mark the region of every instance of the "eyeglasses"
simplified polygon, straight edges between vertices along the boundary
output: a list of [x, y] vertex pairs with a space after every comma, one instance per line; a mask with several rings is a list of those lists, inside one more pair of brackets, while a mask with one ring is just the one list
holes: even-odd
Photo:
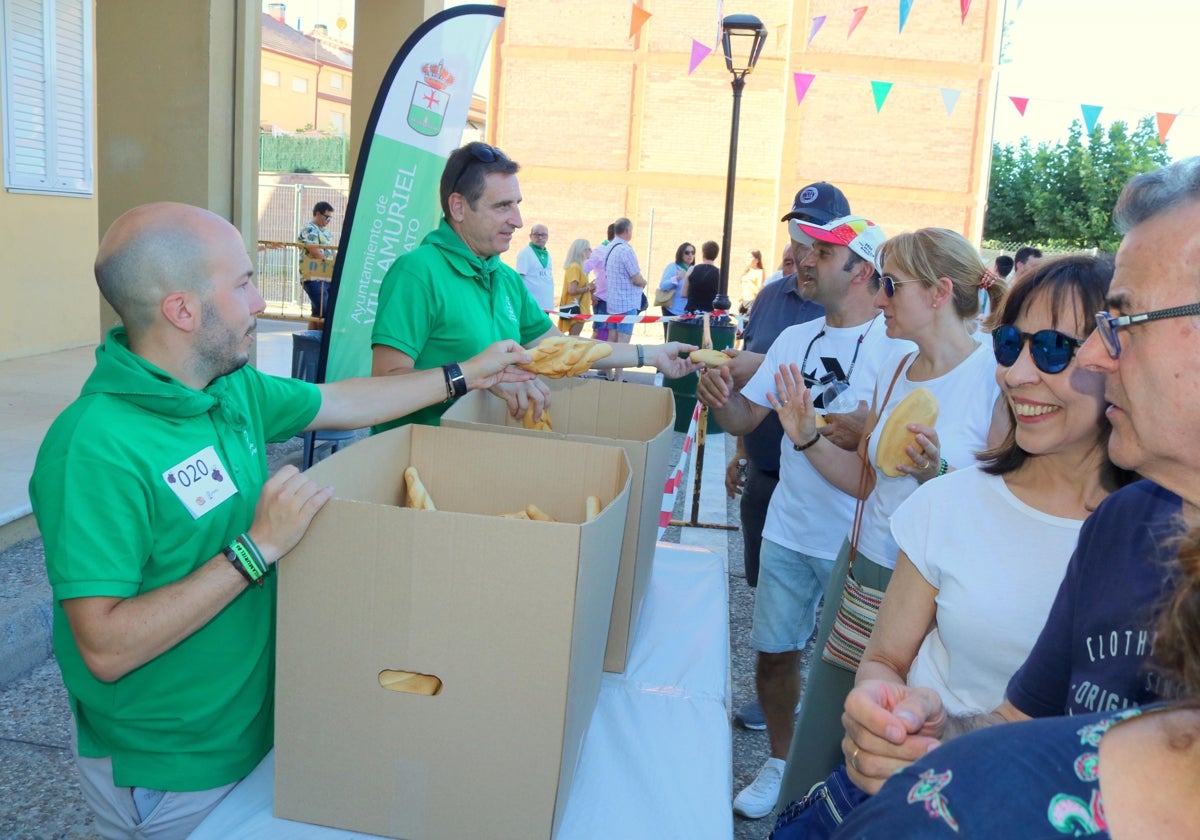
[[1083, 343], [1082, 339], [1075, 338], [1055, 330], [1041, 330], [1033, 334], [1021, 332], [1013, 325], [1000, 325], [992, 331], [995, 358], [998, 364], [1005, 367], [1010, 367], [1016, 363], [1027, 340], [1030, 344], [1031, 356], [1038, 370], [1048, 374], [1055, 374], [1063, 371], [1070, 363], [1076, 351]]
[[884, 275], [881, 279], [882, 285], [887, 297], [893, 298], [896, 292], [896, 287], [907, 283], [920, 282], [918, 279], [908, 280], [896, 280], [892, 277], [888, 275]]
[[474, 161], [485, 163], [492, 163], [498, 160], [505, 161], [510, 160], [500, 149], [481, 142], [473, 142], [464, 147], [471, 156], [463, 155], [463, 163], [452, 184], [451, 192], [456, 192], [459, 183], [465, 173]]
[[684, 255], [694, 255], [695, 251], [690, 249], [683, 251]]
[[327, 220], [331, 220], [334, 216], [333, 212], [328, 212], [323, 214], [324, 216]]
[[1113, 316], [1106, 311], [1098, 312], [1095, 317], [1099, 334], [1111, 358], [1115, 360], [1120, 357], [1121, 347], [1117, 332], [1118, 329], [1129, 325], [1149, 321], [1168, 319], [1178, 317], [1200, 315], [1200, 303], [1186, 305], [1162, 309], [1133, 315]]

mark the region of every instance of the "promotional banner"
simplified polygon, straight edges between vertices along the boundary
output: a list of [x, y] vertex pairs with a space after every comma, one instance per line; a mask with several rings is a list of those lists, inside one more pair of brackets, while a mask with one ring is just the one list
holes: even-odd
[[371, 374], [371, 331], [376, 315], [381, 280], [397, 257], [415, 248], [440, 221], [439, 182], [447, 156], [460, 145], [476, 80], [489, 43], [504, 14], [503, 8], [484, 5], [464, 5], [438, 13], [418, 27], [400, 49], [383, 80], [368, 122], [355, 173], [333, 273], [329, 313], [325, 326], [318, 381], [332, 381]]

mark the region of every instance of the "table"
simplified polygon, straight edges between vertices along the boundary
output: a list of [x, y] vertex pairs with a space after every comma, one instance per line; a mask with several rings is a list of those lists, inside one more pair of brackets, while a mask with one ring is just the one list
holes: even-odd
[[[653, 572], [624, 674], [604, 674], [596, 710], [586, 737], [557, 840], [693, 838], [719, 840], [732, 837], [732, 765], [729, 708], [728, 582], [723, 558], [703, 549], [658, 543]], [[342, 840], [374, 836], [275, 818], [272, 814], [274, 771], [272, 752], [226, 798], [191, 836], [192, 840], [225, 840], [232, 836], [268, 840]]]

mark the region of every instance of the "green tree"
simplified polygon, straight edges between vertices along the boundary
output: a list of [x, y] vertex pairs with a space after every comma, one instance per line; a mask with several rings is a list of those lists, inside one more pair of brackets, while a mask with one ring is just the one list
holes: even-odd
[[1065, 142], [1032, 146], [1026, 138], [1017, 146], [994, 146], [984, 236], [989, 239], [1027, 242], [1060, 249], [1093, 248], [1113, 251], [1121, 239], [1112, 222], [1112, 211], [1122, 188], [1131, 177], [1171, 162], [1165, 144], [1159, 143], [1153, 118], [1144, 118], [1131, 133], [1124, 122], [1114, 122], [1107, 131], [1099, 123], [1086, 135], [1079, 120], [1072, 123]]

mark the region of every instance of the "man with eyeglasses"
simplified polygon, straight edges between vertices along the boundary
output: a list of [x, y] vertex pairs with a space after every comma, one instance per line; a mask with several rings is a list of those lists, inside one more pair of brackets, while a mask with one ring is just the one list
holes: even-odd
[[[736, 812], [751, 819], [765, 817], [775, 807], [792, 738], [796, 705], [800, 695], [799, 656], [816, 626], [818, 607], [854, 512], [854, 499], [834, 487], [812, 467], [803, 451], [813, 444], [796, 445], [784, 435], [778, 445], [779, 483], [770, 501], [762, 534], [758, 587], [750, 641], [757, 651], [756, 692], [764, 713], [771, 754], [753, 782], [736, 796], [733, 807]], [[771, 414], [776, 375], [782, 365], [798, 365], [813, 386], [828, 373], [847, 384], [858, 402], [869, 401], [882, 363], [911, 344], [887, 336], [874, 301], [880, 278], [872, 257], [885, 238], [881, 228], [871, 223], [852, 230], [850, 223], [860, 218], [846, 215], [812, 227], [826, 232], [839, 242], [813, 241], [811, 252], [800, 262], [800, 292], [825, 308], [825, 316], [784, 329], [770, 347], [760, 367], [740, 390], [726, 365], [699, 378], [697, 394], [725, 430], [742, 436], [753, 432]], [[815, 408], [825, 414], [819, 394]], [[812, 239], [796, 225], [796, 235]]]
[[997, 354], [1029, 344], [1035, 363], [1042, 369], [1064, 366], [1073, 351], [1082, 366], [1106, 375], [1105, 397], [1112, 429], [1108, 445], [1111, 461], [1146, 478], [1110, 494], [1084, 524], [1057, 597], [1036, 644], [1007, 687], [1005, 701], [991, 713], [963, 718], [949, 718], [935, 692], [894, 686], [885, 694], [856, 688], [846, 702], [847, 752], [857, 751], [849, 769], [855, 784], [873, 793], [895, 772], [924, 755], [943, 740], [990, 725], [1040, 718], [1121, 709], [1155, 701], [1171, 693], [1145, 665], [1153, 647], [1153, 611], [1173, 586], [1167, 561], [1182, 527], [1200, 525], [1200, 457], [1196, 457], [1195, 430], [1200, 413], [1200, 376], [1194, 362], [1200, 352], [1200, 285], [1196, 269], [1200, 254], [1200, 158], [1189, 158], [1132, 179], [1123, 191], [1113, 216], [1123, 234], [1108, 295], [1108, 310], [1097, 314], [1097, 328], [1077, 349], [1053, 344], [1046, 335], [1001, 335]]
[[548, 238], [548, 228], [541, 224], [534, 224], [530, 232], [530, 243], [517, 254], [517, 268], [531, 294], [543, 310], [555, 308], [553, 264], [547, 248]]
[[[306, 246], [302, 249], [301, 264], [308, 260], [330, 260], [334, 252], [330, 249], [317, 246], [332, 245], [332, 234], [328, 226], [334, 214], [334, 207], [324, 200], [314, 204], [312, 218], [301, 230], [298, 235], [298, 241]], [[302, 288], [310, 299], [313, 317], [318, 318], [325, 317], [329, 296], [330, 280], [325, 278], [302, 279]]]
[[[527, 289], [519, 273], [499, 260], [523, 222], [519, 207], [522, 197], [516, 174], [520, 165], [486, 142], [472, 142], [450, 153], [440, 180], [440, 197], [443, 217], [439, 226], [428, 234], [419, 246], [397, 258], [382, 281], [372, 339], [372, 376], [402, 375], [439, 366], [446, 370], [448, 401], [374, 428], [378, 431], [413, 422], [436, 425], [452, 400], [463, 394], [453, 370], [459, 359], [472, 357], [494, 341], [510, 339], [530, 348], [545, 338], [562, 335]], [[610, 355], [595, 364], [600, 369], [653, 365], [669, 377], [683, 376], [695, 367], [677, 354], [694, 348], [676, 343], [653, 346], [623, 344], [614, 346]], [[529, 382], [499, 384], [490, 390], [506, 400], [514, 417], [521, 417], [532, 404], [535, 420], [549, 404], [549, 389], [538, 378]]]

